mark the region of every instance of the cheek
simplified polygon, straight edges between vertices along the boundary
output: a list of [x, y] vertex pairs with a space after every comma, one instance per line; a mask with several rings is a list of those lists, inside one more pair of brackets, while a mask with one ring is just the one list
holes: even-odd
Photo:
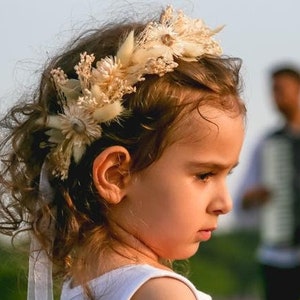
[[199, 190], [195, 188], [198, 185], [194, 183], [172, 172], [166, 172], [170, 175], [165, 174], [164, 169], [155, 176], [148, 176], [139, 180], [137, 180], [130, 190], [128, 197], [132, 202], [135, 211], [137, 212], [145, 218], [149, 220], [153, 218], [160, 220], [164, 220], [168, 215], [169, 217], [178, 215], [182, 212], [188, 215], [188, 212], [192, 213], [191, 204], [199, 201], [200, 195]]

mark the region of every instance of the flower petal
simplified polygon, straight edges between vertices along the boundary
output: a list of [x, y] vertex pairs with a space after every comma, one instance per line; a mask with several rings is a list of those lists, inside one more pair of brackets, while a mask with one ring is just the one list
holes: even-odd
[[58, 129], [61, 129], [62, 128], [61, 117], [60, 115], [56, 116], [55, 116], [51, 115], [53, 116], [48, 116], [47, 119], [46, 123], [47, 127]]
[[69, 79], [64, 85], [60, 85], [60, 88], [63, 93], [67, 99], [72, 99], [76, 100], [81, 94], [81, 86], [79, 80], [71, 79]]
[[86, 148], [86, 146], [82, 144], [78, 145], [75, 145], [74, 143], [73, 148], [73, 156], [75, 163], [78, 163], [82, 157], [85, 152]]
[[107, 122], [112, 120], [119, 116], [123, 111], [124, 109], [120, 101], [115, 101], [114, 103], [110, 104], [108, 104], [102, 107], [95, 110], [93, 114], [94, 119], [101, 123]]
[[130, 59], [132, 55], [134, 47], [134, 31], [131, 31], [128, 35], [124, 42], [119, 49], [116, 56], [120, 61], [123, 66], [126, 66], [130, 63]]

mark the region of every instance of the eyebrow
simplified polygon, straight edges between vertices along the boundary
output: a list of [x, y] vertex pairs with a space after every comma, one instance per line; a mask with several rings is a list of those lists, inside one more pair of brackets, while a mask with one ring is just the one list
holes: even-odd
[[[197, 168], [203, 167], [215, 169], [225, 169], [229, 167], [229, 165], [219, 163], [211, 162], [191, 162], [193, 161], [187, 163], [188, 168], [189, 167], [199, 167]], [[236, 162], [230, 169], [232, 170], [238, 166], [239, 164], [239, 162]]]

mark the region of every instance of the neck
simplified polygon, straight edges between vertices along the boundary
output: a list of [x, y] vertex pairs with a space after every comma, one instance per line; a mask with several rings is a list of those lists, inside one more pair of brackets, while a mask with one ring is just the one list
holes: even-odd
[[112, 255], [116, 259], [115, 261], [121, 265], [128, 264], [143, 264], [143, 263], [162, 267], [161, 260], [157, 254], [149, 247], [145, 244], [135, 235], [130, 232], [124, 227], [117, 222], [110, 224], [113, 234], [112, 241], [110, 247], [110, 251], [108, 251], [107, 255]]
[[300, 110], [297, 110], [296, 112], [289, 116], [287, 116], [286, 121], [287, 126], [291, 131], [296, 133], [300, 133]]
[[116, 222], [110, 223], [110, 234], [106, 232], [104, 237], [100, 240], [98, 235], [93, 235], [92, 240], [97, 239], [97, 244], [86, 242], [79, 250], [77, 259], [73, 265], [71, 272], [71, 275], [73, 279], [73, 286], [86, 283], [90, 280], [110, 271], [127, 265], [136, 264], [148, 264], [163, 269], [170, 269], [172, 263], [166, 263], [152, 250], [141, 241]]

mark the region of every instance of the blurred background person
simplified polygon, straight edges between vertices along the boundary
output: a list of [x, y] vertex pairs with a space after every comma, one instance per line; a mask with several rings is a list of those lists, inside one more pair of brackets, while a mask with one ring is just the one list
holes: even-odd
[[237, 196], [236, 210], [237, 218], [248, 226], [257, 225], [259, 236], [259, 245], [257, 253], [257, 259], [259, 263], [261, 272], [264, 296], [265, 300], [274, 300], [279, 299], [300, 300], [300, 287], [299, 283], [300, 273], [300, 76], [299, 69], [295, 66], [286, 65], [272, 70], [270, 74], [273, 102], [283, 121], [278, 127], [267, 133], [257, 144], [244, 179]]

